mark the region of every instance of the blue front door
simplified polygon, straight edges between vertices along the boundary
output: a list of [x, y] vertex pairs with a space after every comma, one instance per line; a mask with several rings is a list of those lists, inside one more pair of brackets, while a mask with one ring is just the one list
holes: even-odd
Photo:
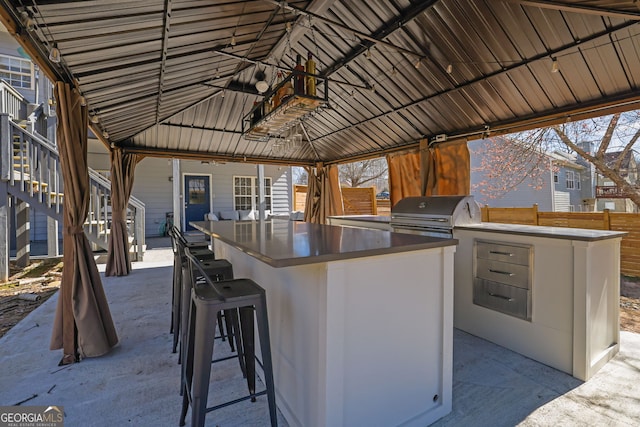
[[204, 220], [204, 215], [210, 211], [210, 177], [206, 175], [184, 175], [184, 182], [185, 208], [185, 231], [194, 230], [189, 224], [190, 221], [200, 221]]

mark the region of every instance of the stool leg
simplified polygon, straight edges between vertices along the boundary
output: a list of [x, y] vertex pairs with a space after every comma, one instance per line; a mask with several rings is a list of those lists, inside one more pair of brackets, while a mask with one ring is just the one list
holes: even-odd
[[235, 340], [240, 367], [244, 378], [248, 377], [247, 376], [246, 365], [244, 357], [245, 351], [243, 345], [243, 338], [242, 340], [240, 325], [238, 317], [238, 311], [235, 307], [234, 309], [225, 310], [225, 316], [228, 316], [232, 325], [232, 328], [227, 330], [232, 330], [232, 334], [230, 340], [232, 339]]
[[226, 329], [226, 334], [229, 341], [230, 351], [233, 352], [235, 351], [234, 345], [233, 340], [234, 342], [233, 333], [233, 328], [231, 316], [230, 316], [228, 312], [232, 310], [224, 310], [224, 318]]
[[246, 367], [246, 375], [249, 392], [251, 396], [251, 401], [255, 403], [255, 353], [254, 320], [253, 307], [251, 306], [239, 308], [240, 316], [240, 325], [242, 332], [242, 341], [245, 365]]
[[[223, 327], [222, 312], [218, 312], [217, 317], [218, 328], [219, 328], [221, 340], [224, 341], [225, 341], [225, 332]], [[228, 334], [229, 333], [227, 329], [227, 336]]]
[[263, 370], [265, 379], [271, 424], [272, 427], [277, 427], [277, 418], [274, 381], [273, 376], [273, 369], [270, 343], [268, 319], [266, 303], [266, 298], [263, 294], [259, 302], [255, 307], [262, 356]]
[[181, 349], [178, 362], [180, 364], [183, 359], [187, 335], [187, 322], [189, 318], [191, 299], [191, 277], [187, 268], [182, 269], [181, 281], [180, 314], [180, 320], [178, 324], [180, 337], [180, 345]]
[[[211, 363], [215, 338], [216, 316], [209, 316], [208, 307], [203, 305], [196, 310], [194, 350], [193, 359], [194, 361], [193, 366], [192, 397], [191, 401], [192, 407], [192, 426], [204, 426], [205, 422], [206, 410], [211, 370]], [[215, 320], [210, 321], [211, 317]]]
[[175, 262], [174, 265], [174, 282], [172, 302], [172, 313], [171, 330], [173, 333], [173, 345], [172, 352], [176, 353], [180, 329], [180, 319], [181, 295], [182, 273], [182, 268], [180, 264], [177, 265], [178, 272], [176, 271]]
[[177, 284], [176, 275], [177, 274], [176, 267], [176, 257], [174, 256], [173, 274], [172, 303], [171, 301], [172, 306], [171, 319], [170, 329], [170, 333], [174, 333], [174, 321], [176, 305], [176, 288]]
[[193, 375], [194, 334], [195, 332], [195, 306], [189, 299], [189, 315], [186, 323], [188, 324], [187, 330], [188, 334], [186, 337], [184, 346], [182, 347], [184, 363], [182, 364], [181, 371], [181, 391], [180, 393], [183, 397], [182, 408], [179, 426], [185, 426], [185, 420], [189, 405], [189, 398]]

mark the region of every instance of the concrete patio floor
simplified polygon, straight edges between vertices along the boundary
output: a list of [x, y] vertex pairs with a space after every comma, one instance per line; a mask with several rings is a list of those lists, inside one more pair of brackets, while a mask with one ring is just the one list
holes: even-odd
[[[63, 367], [57, 366], [62, 351], [48, 351], [52, 323], [57, 297], [53, 297], [24, 319], [0, 340], [0, 405], [60, 405], [64, 407], [66, 426], [177, 426], [181, 404], [179, 392], [180, 372], [176, 354], [171, 354], [170, 316], [172, 268], [172, 257], [168, 238], [149, 239], [144, 262], [134, 263], [134, 271], [127, 277], [103, 277], [103, 282], [121, 342], [110, 354]], [[621, 352], [589, 381], [584, 383], [566, 374], [461, 331], [454, 330], [453, 412], [433, 425], [440, 426], [637, 426], [640, 419], [640, 334], [621, 332]], [[256, 403], [244, 402], [207, 414], [207, 426], [268, 426], [266, 398], [262, 395]], [[214, 377], [209, 404], [244, 395], [246, 388], [235, 359], [213, 365]], [[227, 344], [216, 341], [216, 355], [221, 356], [228, 352]], [[279, 413], [279, 425], [288, 425]], [[100, 271], [104, 271], [104, 265], [98, 264]], [[225, 390], [223, 397], [216, 390]]]

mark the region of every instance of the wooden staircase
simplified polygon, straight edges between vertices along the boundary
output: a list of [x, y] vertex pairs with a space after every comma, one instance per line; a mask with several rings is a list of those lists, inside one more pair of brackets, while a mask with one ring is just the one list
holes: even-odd
[[[63, 182], [59, 156], [55, 145], [42, 136], [28, 130], [29, 123], [25, 121], [15, 121], [9, 113], [0, 113], [0, 177], [7, 194], [28, 204], [29, 208], [41, 212], [58, 221], [64, 221], [62, 216], [64, 195]], [[110, 181], [90, 168], [89, 172], [91, 193], [88, 217], [84, 225], [85, 233], [96, 250], [108, 248], [108, 237], [111, 225], [111, 198]], [[144, 232], [145, 207], [141, 201], [131, 197], [126, 214], [133, 260], [142, 260], [145, 239]], [[0, 86], [5, 84], [0, 81]]]

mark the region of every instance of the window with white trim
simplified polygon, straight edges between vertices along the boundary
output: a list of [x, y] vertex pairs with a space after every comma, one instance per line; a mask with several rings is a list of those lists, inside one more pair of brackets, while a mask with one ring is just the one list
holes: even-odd
[[[257, 177], [245, 176], [234, 176], [234, 210], [252, 210], [257, 211], [259, 206], [258, 191], [258, 182]], [[264, 180], [265, 204], [265, 210], [271, 210], [271, 203], [272, 199], [271, 194], [271, 177], [265, 177]]]
[[572, 171], [567, 171], [565, 172], [566, 182], [566, 188], [569, 189], [574, 189], [575, 187], [575, 173]]
[[0, 79], [2, 79], [12, 86], [18, 88], [33, 89], [33, 65], [31, 61], [26, 59], [4, 55], [0, 54]]
[[579, 190], [581, 189], [581, 178], [580, 173], [577, 172], [575, 173], [576, 177], [576, 189]]
[[554, 183], [558, 183], [559, 182], [559, 178], [558, 173], [559, 172], [555, 171], [553, 173], [553, 181]]

